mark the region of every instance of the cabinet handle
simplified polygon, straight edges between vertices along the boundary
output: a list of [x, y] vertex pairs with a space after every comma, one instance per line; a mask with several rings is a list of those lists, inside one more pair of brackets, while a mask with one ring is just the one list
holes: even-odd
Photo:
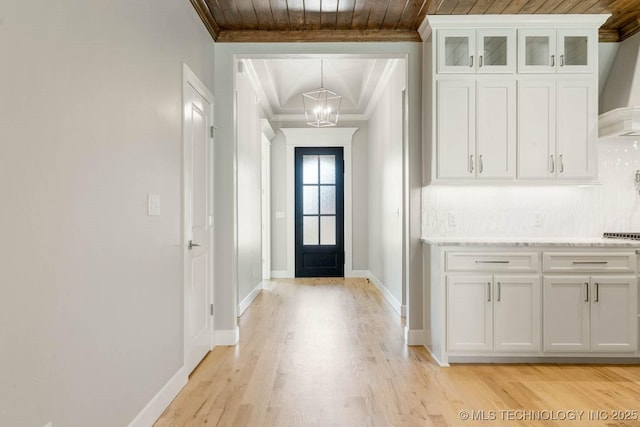
[[500, 302], [501, 300], [501, 282], [497, 282], [497, 302]]
[[482, 67], [483, 65], [483, 55], [480, 55], [479, 58], [479, 67]]
[[503, 260], [475, 260], [476, 264], [507, 264], [511, 261], [506, 260], [502, 261]]
[[588, 302], [589, 300], [589, 285], [586, 281], [584, 284], [585, 285], [586, 293], [585, 302]]
[[560, 173], [563, 173], [564, 171], [564, 163], [563, 161], [564, 155], [561, 154], [559, 157], [559, 169]]
[[599, 283], [596, 282], [595, 285], [595, 298], [594, 302], [599, 302]]
[[604, 265], [608, 264], [608, 261], [573, 261], [573, 264], [576, 265]]
[[553, 173], [555, 172], [555, 166], [554, 155], [550, 155], [550, 172]]
[[474, 65], [474, 58], [472, 54], [470, 57], [470, 67], [473, 67]]
[[551, 65], [549, 66], [554, 67], [555, 65], [555, 55], [551, 55]]
[[479, 173], [482, 173], [483, 171], [483, 156], [481, 155], [479, 155]]
[[564, 66], [564, 54], [560, 55], [560, 65], [561, 67]]
[[472, 173], [474, 172], [474, 155], [470, 155], [469, 166], [469, 172]]
[[487, 300], [489, 303], [491, 300], [491, 282], [487, 282], [488, 299]]

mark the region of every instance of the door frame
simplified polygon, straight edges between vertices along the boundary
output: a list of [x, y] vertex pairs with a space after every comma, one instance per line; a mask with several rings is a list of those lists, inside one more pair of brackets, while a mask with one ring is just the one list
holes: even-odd
[[287, 230], [287, 277], [295, 278], [295, 147], [343, 147], [345, 168], [344, 169], [344, 248], [345, 254], [344, 277], [353, 277], [352, 260], [352, 153], [351, 147], [353, 134], [359, 129], [354, 127], [347, 128], [280, 128], [286, 138], [287, 198], [286, 212]]
[[[185, 237], [189, 234], [186, 212], [187, 201], [188, 196], [186, 187], [188, 164], [187, 166], [186, 143], [187, 133], [184, 125], [185, 117], [185, 95], [188, 85], [193, 88], [211, 105], [208, 114], [209, 125], [213, 127], [214, 121], [214, 98], [212, 93], [190, 68], [183, 62], [183, 77], [181, 110], [182, 122], [182, 176], [181, 189], [182, 195], [181, 218], [182, 227], [181, 236], [183, 262], [182, 266], [183, 292], [183, 364], [186, 364], [188, 355], [187, 340], [189, 316], [187, 300], [187, 269], [189, 265], [189, 252]], [[209, 232], [207, 237], [209, 250], [208, 258], [208, 267], [211, 272], [208, 276], [207, 293], [209, 297], [209, 303], [212, 308], [210, 319], [210, 325], [211, 335], [209, 339], [211, 349], [215, 348], [214, 297], [214, 261], [213, 221], [214, 203], [213, 190], [214, 186], [213, 135], [209, 134], [210, 147], [207, 162], [207, 176], [209, 192], [208, 207]]]
[[262, 198], [262, 274], [262, 280], [267, 280], [271, 279], [271, 144], [271, 140], [275, 137], [275, 133], [267, 119], [260, 119], [261, 129], [261, 134], [262, 178], [261, 182]]

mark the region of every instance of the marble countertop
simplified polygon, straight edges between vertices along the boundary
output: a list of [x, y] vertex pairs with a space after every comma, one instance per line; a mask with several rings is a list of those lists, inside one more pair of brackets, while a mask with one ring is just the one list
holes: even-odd
[[594, 237], [590, 238], [554, 237], [521, 237], [517, 238], [505, 237], [422, 237], [422, 242], [428, 244], [436, 246], [486, 246], [529, 247], [597, 247], [640, 248], [640, 241], [635, 240], [600, 238]]

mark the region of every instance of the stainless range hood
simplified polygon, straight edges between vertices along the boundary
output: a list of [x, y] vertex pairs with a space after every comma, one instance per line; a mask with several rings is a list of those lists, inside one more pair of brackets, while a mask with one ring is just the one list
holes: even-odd
[[628, 137], [640, 138], [640, 32], [620, 43], [605, 84], [601, 87], [600, 96], [600, 110], [606, 113], [599, 115], [599, 138]]

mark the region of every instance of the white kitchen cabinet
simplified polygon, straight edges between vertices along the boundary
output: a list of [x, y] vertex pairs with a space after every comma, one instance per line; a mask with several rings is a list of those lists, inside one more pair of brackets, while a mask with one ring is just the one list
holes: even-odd
[[518, 83], [518, 179], [593, 179], [596, 173], [597, 102], [596, 97], [596, 81], [592, 79], [557, 79], [552, 77], [547, 79], [521, 79]]
[[555, 167], [556, 177], [564, 179], [573, 179], [592, 178], [596, 176], [596, 147], [598, 127], [597, 122], [598, 117], [597, 104], [597, 81], [593, 79], [560, 79], [557, 83], [557, 128], [556, 163]]
[[492, 283], [492, 275], [448, 275], [447, 280], [446, 294], [447, 318], [447, 347], [449, 351], [478, 351], [483, 352], [492, 350], [493, 342], [492, 326], [493, 322]]
[[516, 68], [516, 32], [514, 28], [486, 28], [480, 29], [457, 28], [453, 29], [444, 29], [439, 32], [437, 51], [437, 73], [462, 73], [466, 74], [485, 73], [514, 73]]
[[635, 352], [637, 348], [637, 281], [635, 277], [627, 276], [610, 276], [591, 276], [592, 293], [590, 297], [591, 341], [591, 350], [595, 352], [608, 352], [612, 353], [623, 352], [628, 353]]
[[554, 163], [556, 140], [556, 81], [551, 79], [527, 80], [518, 80], [518, 158], [517, 162], [518, 178], [535, 179], [547, 179], [555, 176]]
[[615, 353], [634, 353], [637, 349], [637, 279], [633, 276], [614, 276], [592, 275], [593, 276], [544, 276], [544, 352], [588, 352]]
[[438, 141], [437, 156], [437, 173], [439, 178], [467, 178], [475, 176], [475, 80], [444, 80], [438, 82], [437, 93], [437, 137]]
[[518, 73], [591, 73], [596, 72], [598, 32], [592, 29], [559, 28], [561, 29], [549, 28], [532, 29], [528, 28], [518, 30]]
[[539, 275], [462, 275], [452, 274], [447, 276], [447, 350], [453, 352], [535, 352], [540, 350], [541, 320], [541, 292]]
[[589, 289], [588, 276], [545, 276], [543, 282], [543, 296], [544, 352], [585, 352], [590, 350], [589, 335], [589, 323], [590, 325], [588, 295]]
[[494, 275], [495, 302], [493, 307], [494, 315], [494, 348], [496, 352], [538, 352], [541, 348], [541, 287], [539, 275]]
[[437, 138], [438, 142], [437, 157], [437, 176], [442, 179], [489, 179], [514, 178], [516, 171], [516, 119], [515, 115], [516, 95], [516, 86], [513, 78], [475, 80], [469, 79], [443, 80], [438, 81], [437, 122]]

